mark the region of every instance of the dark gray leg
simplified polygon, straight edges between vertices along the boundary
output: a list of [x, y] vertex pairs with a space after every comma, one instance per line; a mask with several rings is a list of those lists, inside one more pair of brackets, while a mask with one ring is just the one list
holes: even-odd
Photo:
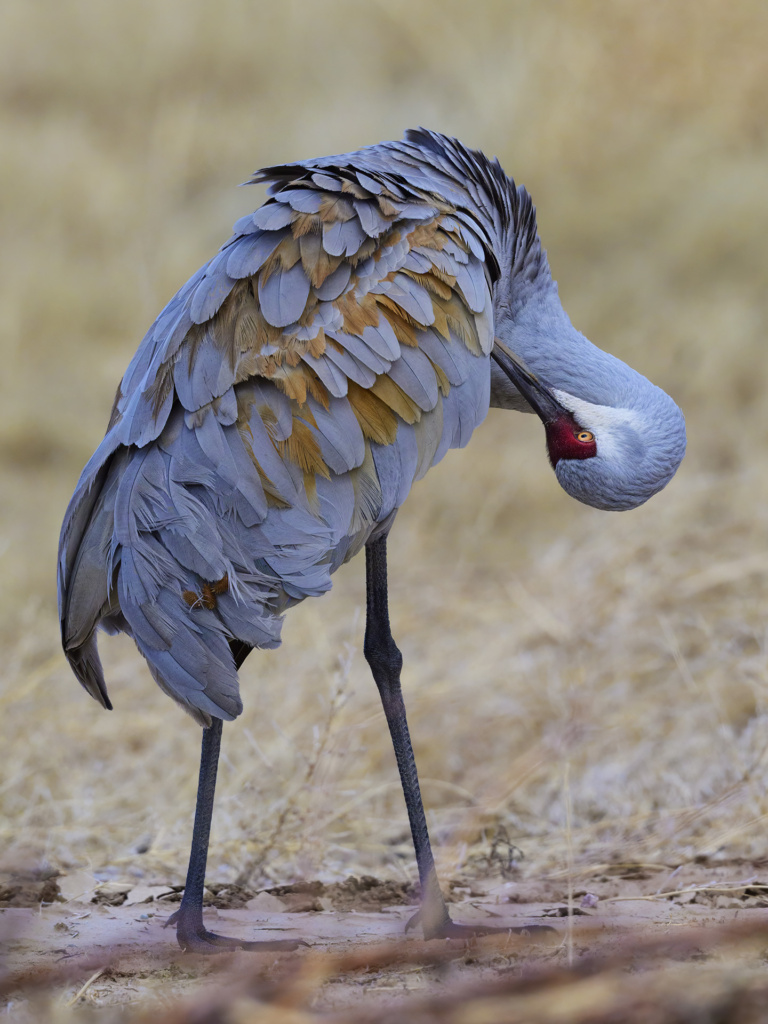
[[366, 572], [367, 612], [364, 651], [378, 689], [392, 740], [406, 805], [418, 867], [422, 899], [421, 920], [425, 937], [430, 938], [444, 934], [445, 926], [451, 923], [437, 878], [408, 727], [400, 680], [402, 656], [391, 634], [388, 610], [386, 549], [386, 538], [382, 537], [366, 546]]
[[[223, 721], [214, 718], [211, 725], [203, 730], [199, 781], [190, 857], [184, 893], [179, 910], [169, 918], [166, 924], [176, 924], [178, 944], [186, 951], [211, 954], [235, 948], [258, 951], [295, 950], [300, 943], [288, 940], [272, 941], [250, 941], [222, 936], [206, 930], [203, 923], [203, 904], [204, 884]], [[233, 642], [232, 647], [238, 669], [249, 652], [249, 648]]]
[[492, 933], [530, 933], [553, 932], [549, 926], [533, 926], [526, 928], [505, 928], [482, 926], [465, 926], [454, 923], [449, 916], [438, 882], [419, 785], [416, 766], [408, 728], [400, 680], [402, 656], [391, 634], [388, 609], [386, 547], [387, 538], [383, 537], [366, 545], [366, 571], [367, 611], [364, 652], [379, 691], [393, 743], [408, 815], [420, 879], [421, 895], [420, 918], [425, 938], [464, 938]]

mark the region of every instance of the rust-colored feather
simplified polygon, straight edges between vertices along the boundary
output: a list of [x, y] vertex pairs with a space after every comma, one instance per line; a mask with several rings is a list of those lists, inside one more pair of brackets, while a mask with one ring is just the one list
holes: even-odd
[[390, 230], [379, 237], [375, 254], [377, 259], [380, 257], [382, 248], [396, 245], [402, 240], [402, 232], [398, 226], [394, 225]]
[[229, 585], [228, 575], [226, 573], [221, 579], [213, 582], [204, 581], [201, 586], [201, 592], [199, 595], [195, 592], [190, 590], [183, 591], [181, 595], [183, 599], [191, 609], [202, 607], [208, 610], [214, 610], [216, 607], [216, 597], [227, 592]]
[[220, 579], [209, 584], [212, 595], [218, 596], [228, 592], [229, 586], [229, 581], [228, 574], [226, 574]]
[[305, 366], [302, 370], [308, 394], [317, 401], [327, 410], [330, 405], [330, 396], [327, 389], [317, 376], [315, 372], [309, 368]]
[[378, 376], [370, 391], [379, 398], [395, 413], [408, 424], [416, 423], [421, 417], [422, 412], [418, 405], [390, 378], [386, 374]]
[[233, 328], [243, 304], [253, 297], [253, 279], [249, 277], [236, 281], [219, 309], [210, 322], [220, 325], [224, 330]]
[[299, 239], [309, 234], [319, 234], [322, 229], [322, 220], [318, 215], [314, 214], [296, 212], [291, 222], [291, 230], [294, 238]]
[[[253, 450], [253, 435], [248, 421], [253, 403], [252, 398], [244, 401], [238, 396], [238, 414], [237, 427], [247, 453], [258, 474], [260, 482], [269, 506], [285, 508], [290, 507], [290, 503], [281, 494], [271, 479], [263, 470]], [[274, 428], [276, 424], [274, 413], [266, 406], [260, 406], [259, 412], [272, 442], [277, 451], [277, 443], [274, 436]]]
[[173, 389], [174, 385], [173, 378], [173, 371], [175, 359], [171, 359], [161, 364], [153, 382], [147, 390], [147, 397], [152, 406], [153, 416], [156, 418], [166, 399]]
[[339, 266], [342, 258], [338, 256], [332, 256], [325, 252], [322, 246], [321, 235], [314, 233], [306, 233], [299, 238], [299, 246], [303, 269], [307, 275], [313, 288], [319, 288], [330, 274], [334, 272]]
[[325, 352], [326, 342], [324, 331], [320, 330], [316, 336], [308, 341], [308, 353], [315, 358], [319, 358]]
[[448, 302], [436, 296], [433, 300], [433, 308], [441, 310], [446, 318], [446, 323], [458, 336], [473, 354], [479, 356], [483, 355], [474, 318], [455, 291]]
[[344, 332], [351, 334], [362, 334], [366, 326], [376, 326], [379, 322], [379, 311], [377, 307], [376, 297], [370, 293], [360, 298], [350, 291], [335, 300], [334, 305], [342, 315], [344, 322]]
[[366, 238], [359, 246], [356, 252], [352, 254], [348, 257], [350, 264], [354, 267], [366, 260], [378, 250], [380, 244], [379, 240], [371, 238]]
[[[271, 407], [266, 404], [261, 404], [258, 408], [257, 412], [272, 442], [276, 445], [278, 440], [277, 432], [278, 422], [277, 417]], [[244, 406], [247, 410], [248, 419], [250, 419], [251, 408], [255, 403], [251, 400]], [[238, 407], [239, 417], [242, 413], [242, 409], [240, 401]]]
[[[253, 294], [251, 279], [244, 279], [236, 282], [220, 309], [205, 325], [207, 336], [226, 361], [231, 371], [235, 370], [241, 352], [246, 351], [252, 346], [257, 335], [257, 322], [260, 317], [258, 306]], [[195, 354], [204, 335], [198, 330], [194, 334]], [[192, 331], [186, 336], [191, 339]]]
[[375, 198], [377, 198], [379, 209], [383, 216], [390, 218], [396, 217], [398, 213], [398, 208], [383, 194]]
[[285, 395], [295, 401], [300, 405], [305, 405], [307, 398], [307, 382], [301, 365], [290, 371], [286, 371], [283, 367], [275, 366], [271, 368], [270, 377]]
[[271, 343], [275, 340], [274, 335], [277, 330], [266, 323], [257, 304], [251, 296], [250, 301], [244, 303], [239, 312], [235, 324], [233, 334], [233, 343], [237, 354], [260, 351], [263, 345]]
[[442, 270], [433, 264], [430, 272], [430, 275], [440, 281], [451, 289], [455, 288], [457, 281], [456, 276]]
[[326, 194], [321, 201], [319, 211], [319, 216], [324, 223], [331, 223], [336, 221], [345, 222], [351, 220], [355, 215], [354, 207], [348, 198], [343, 198], [339, 193], [333, 193], [331, 194]]
[[[433, 294], [446, 300], [450, 299], [452, 291], [448, 284], [439, 279], [437, 275], [430, 272], [421, 274], [411, 270], [403, 269], [401, 273], [409, 277]], [[456, 283], [454, 278], [452, 284]]]
[[319, 505], [317, 495], [317, 479], [315, 474], [311, 473], [305, 472], [303, 478], [304, 489], [310, 509], [316, 515], [319, 511]]
[[330, 471], [323, 460], [319, 444], [308, 424], [298, 417], [294, 415], [292, 432], [286, 440], [277, 442], [278, 449], [283, 457], [287, 458], [299, 467], [306, 474], [318, 474], [330, 480]]
[[190, 373], [196, 357], [207, 331], [207, 324], [193, 324], [185, 336], [179, 352], [180, 359], [182, 351], [185, 355]]
[[289, 270], [300, 260], [300, 248], [298, 240], [291, 235], [283, 239], [266, 261], [260, 272], [262, 286], [277, 269]]
[[[422, 247], [433, 248], [441, 251], [444, 246], [446, 239], [445, 233], [441, 228], [442, 217], [437, 217], [430, 221], [420, 223], [407, 237], [411, 248]], [[465, 248], [462, 242], [462, 248]]]
[[443, 396], [447, 396], [450, 391], [450, 383], [445, 373], [440, 366], [435, 363], [430, 359], [430, 362], [435, 373], [437, 380], [438, 387]]
[[313, 291], [310, 292], [305, 308], [300, 317], [298, 318], [297, 323], [300, 327], [308, 327], [313, 323], [319, 301]]
[[450, 333], [447, 315], [441, 305], [437, 301], [433, 301], [433, 309], [435, 317], [433, 328], [437, 330], [445, 340], [450, 340]]
[[371, 194], [358, 183], [347, 179], [343, 179], [341, 189], [342, 193], [350, 194], [355, 198], [362, 200], [369, 199], [371, 198]]
[[374, 297], [382, 313], [388, 320], [399, 342], [410, 347], [417, 347], [418, 343], [415, 327], [415, 321], [396, 304], [386, 296], [378, 295]]
[[365, 437], [382, 445], [393, 444], [396, 438], [398, 422], [397, 417], [390, 407], [375, 394], [371, 391], [363, 388], [355, 382], [350, 381], [348, 387], [348, 400]]

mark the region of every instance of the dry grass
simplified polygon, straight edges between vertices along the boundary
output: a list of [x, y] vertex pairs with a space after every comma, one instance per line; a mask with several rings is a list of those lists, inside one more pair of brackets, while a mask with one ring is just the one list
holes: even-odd
[[[569, 502], [546, 467], [538, 425], [511, 414], [492, 415], [465, 452], [452, 453], [414, 492], [391, 537], [393, 627], [404, 654], [411, 721], [442, 877], [486, 877], [494, 835], [521, 848], [525, 876], [579, 874], [616, 859], [675, 865], [697, 856], [758, 858], [763, 852], [768, 799], [766, 668], [768, 480], [765, 241], [767, 9], [760, 0], [628, 3], [437, 2], [183, 3], [6, 0], [0, 13], [0, 184], [5, 208], [0, 261], [0, 603], [3, 845], [5, 866], [34, 863], [172, 883], [182, 880], [196, 777], [199, 730], [159, 693], [129, 642], [102, 643], [116, 712], [107, 716], [76, 687], [57, 649], [53, 583], [57, 530], [77, 474], [103, 432], [116, 381], [155, 312], [261, 194], [229, 187], [265, 163], [354, 148], [422, 122], [499, 155], [506, 169], [530, 187], [539, 207], [541, 229], [570, 316], [592, 339], [641, 369], [676, 396], [689, 420], [690, 454], [670, 489], [636, 512], [612, 517]], [[227, 731], [209, 874], [228, 881], [249, 865], [256, 883], [367, 872], [402, 879], [415, 874], [388, 738], [361, 652], [363, 572], [357, 561], [339, 573], [333, 594], [290, 612], [281, 651], [251, 657], [242, 673], [246, 712]]]

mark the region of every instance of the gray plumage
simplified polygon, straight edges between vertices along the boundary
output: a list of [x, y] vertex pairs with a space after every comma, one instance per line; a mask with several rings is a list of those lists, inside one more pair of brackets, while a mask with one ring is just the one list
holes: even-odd
[[564, 453], [549, 436], [550, 452], [560, 484], [575, 498], [605, 509], [633, 508], [668, 483], [684, 453], [683, 417], [671, 399], [626, 365], [596, 348], [574, 329], [558, 301], [529, 197], [494, 162], [448, 138], [419, 129], [404, 138], [348, 154], [264, 169], [252, 180], [268, 182], [270, 198], [260, 210], [237, 221], [233, 237], [171, 300], [148, 332], [124, 376], [106, 436], [81, 476], [64, 520], [59, 550], [59, 598], [64, 648], [79, 680], [94, 697], [110, 707], [95, 641], [97, 627], [132, 634], [160, 686], [201, 722], [236, 716], [242, 708], [229, 640], [235, 638], [253, 647], [278, 646], [283, 612], [294, 603], [329, 590], [332, 572], [370, 539], [388, 530], [413, 483], [452, 448], [465, 445], [491, 405], [528, 411], [537, 406], [524, 385], [500, 367], [501, 350], [537, 377], [577, 427], [595, 436], [596, 450], [589, 457]]

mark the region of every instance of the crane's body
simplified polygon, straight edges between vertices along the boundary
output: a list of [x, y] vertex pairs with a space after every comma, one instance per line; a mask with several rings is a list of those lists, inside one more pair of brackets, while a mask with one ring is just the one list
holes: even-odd
[[[159, 685], [207, 728], [236, 717], [242, 707], [236, 670], [248, 650], [279, 645], [282, 614], [292, 604], [330, 589], [333, 571], [365, 546], [380, 553], [394, 518], [414, 483], [451, 448], [466, 445], [491, 405], [538, 413], [545, 424], [550, 457], [562, 487], [581, 500], [608, 509], [633, 508], [668, 483], [685, 451], [684, 422], [673, 401], [629, 367], [596, 348], [572, 327], [560, 304], [536, 230], [535, 212], [527, 193], [508, 178], [497, 163], [444, 137], [418, 129], [405, 138], [350, 154], [265, 169], [253, 179], [269, 183], [270, 199], [254, 214], [240, 219], [230, 240], [172, 299], [145, 336], [118, 389], [107, 434], [84, 471], [65, 517], [58, 560], [63, 644], [76, 674], [89, 693], [110, 708], [95, 641], [96, 627], [132, 635]], [[370, 588], [385, 564], [369, 562], [369, 616], [382, 614]], [[389, 624], [379, 638], [386, 649]]]

